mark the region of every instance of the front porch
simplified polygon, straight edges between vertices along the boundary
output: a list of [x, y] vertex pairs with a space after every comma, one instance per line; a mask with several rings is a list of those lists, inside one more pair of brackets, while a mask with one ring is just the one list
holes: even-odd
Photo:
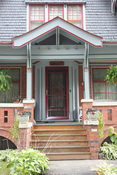
[[[36, 127], [35, 124], [41, 128], [43, 123], [45, 127], [51, 125], [47, 132], [51, 127], [58, 126], [62, 128], [66, 126], [72, 130], [72, 125], [75, 125], [75, 136], [78, 141], [80, 132], [78, 128], [82, 127], [83, 132], [85, 129], [85, 142], [88, 141], [88, 145], [81, 145], [84, 146], [89, 146], [88, 151], [88, 159], [89, 157], [89, 151], [93, 159], [98, 157], [98, 149], [102, 141], [98, 137], [97, 124], [86, 124], [88, 109], [101, 109], [105, 120], [105, 137], [107, 136], [106, 131], [107, 128], [110, 124], [116, 127], [117, 119], [116, 121], [117, 102], [116, 104], [117, 96], [117, 87], [114, 85], [109, 85], [104, 81], [105, 72], [109, 65], [116, 64], [117, 53], [116, 46], [106, 45], [102, 45], [102, 38], [94, 35], [74, 26], [59, 18], [55, 18], [55, 19], [25, 34], [13, 39], [12, 46], [0, 46], [0, 61], [1, 59], [0, 68], [3, 69], [8, 69], [8, 72], [12, 77], [13, 88], [8, 92], [4, 93], [0, 92], [1, 101], [0, 106], [0, 116], [1, 136], [11, 139], [10, 132], [10, 128], [14, 123], [14, 118], [18, 115], [22, 115], [22, 113], [28, 111], [31, 115], [29, 122], [32, 124], [30, 125], [21, 126], [21, 134], [20, 138], [22, 138], [25, 132], [26, 136], [25, 143], [23, 143], [23, 147], [29, 147], [31, 140], [31, 135], [32, 126]], [[75, 141], [72, 138], [69, 142]], [[76, 148], [77, 152], [80, 148]], [[65, 29], [67, 24], [67, 30]], [[64, 140], [60, 142], [63, 143]]]

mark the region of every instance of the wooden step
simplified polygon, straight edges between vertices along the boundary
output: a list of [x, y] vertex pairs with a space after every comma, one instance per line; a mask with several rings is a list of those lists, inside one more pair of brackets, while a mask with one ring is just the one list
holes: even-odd
[[47, 130], [52, 129], [61, 129], [59, 130], [66, 129], [83, 129], [83, 126], [81, 125], [75, 125], [77, 124], [73, 125], [69, 124], [70, 125], [66, 124], [68, 125], [62, 124], [49, 125], [45, 124], [47, 125], [34, 125], [34, 129], [49, 129]]
[[62, 133], [66, 134], [64, 133], [69, 134], [75, 134], [73, 133], [78, 134], [86, 134], [86, 130], [82, 129], [33, 129], [32, 133], [33, 132], [35, 134], [64, 134]]
[[85, 129], [84, 129], [82, 125], [80, 125], [74, 124], [76, 125], [70, 124], [66, 125], [62, 123], [62, 125], [60, 124], [51, 125], [53, 124], [41, 125], [35, 125], [32, 131], [30, 146], [35, 149], [41, 150], [41, 151], [46, 153], [50, 160], [77, 160], [90, 159], [90, 150], [87, 138], [87, 134]]
[[91, 158], [90, 156], [90, 152], [67, 152], [69, 153], [65, 152], [67, 153], [47, 153], [46, 155], [48, 156], [49, 160], [87, 160]]
[[35, 142], [42, 140], [49, 140], [47, 141], [52, 140], [73, 140], [71, 139], [75, 140], [75, 139], [79, 140], [83, 140], [87, 139], [87, 135], [83, 134], [51, 134], [53, 135], [47, 134], [40, 134], [36, 135], [38, 134], [34, 134], [33, 133], [31, 142], [37, 141]]
[[55, 147], [48, 145], [45, 147], [40, 147], [40, 146], [37, 148], [38, 147], [34, 148], [37, 149], [45, 153], [54, 153], [69, 152], [89, 152], [89, 147], [87, 146], [81, 146], [83, 147], [79, 146], [53, 146]]
[[[86, 140], [79, 140], [75, 139], [77, 140], [50, 140], [49, 145], [52, 146], [88, 146], [88, 141]], [[48, 144], [48, 140], [42, 140], [38, 141], [36, 140], [35, 142], [31, 142], [31, 145], [32, 147], [37, 145], [38, 146], [46, 146]]]

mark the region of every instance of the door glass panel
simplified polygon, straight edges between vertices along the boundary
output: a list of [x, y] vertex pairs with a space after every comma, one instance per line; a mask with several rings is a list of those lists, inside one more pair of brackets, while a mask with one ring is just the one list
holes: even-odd
[[47, 96], [48, 114], [48, 117], [62, 117], [67, 116], [67, 88], [66, 69], [48, 69], [48, 89], [46, 89], [47, 93], [48, 93]]

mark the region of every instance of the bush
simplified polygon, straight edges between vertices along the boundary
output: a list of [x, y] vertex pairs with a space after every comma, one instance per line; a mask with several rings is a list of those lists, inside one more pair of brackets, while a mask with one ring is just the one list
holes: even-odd
[[0, 162], [0, 175], [9, 175], [10, 173], [10, 171], [7, 167], [7, 163], [5, 162]]
[[117, 145], [113, 144], [108, 144], [106, 141], [100, 149], [100, 152], [103, 153], [105, 158], [109, 160], [117, 160]]
[[98, 175], [116, 175], [117, 173], [117, 167], [115, 167], [111, 164], [109, 164], [105, 162], [104, 161], [102, 165], [102, 163], [97, 166], [97, 168], [93, 168], [92, 170], [95, 170], [97, 174]]
[[115, 132], [113, 127], [111, 125], [108, 129], [108, 134], [110, 137], [110, 139], [112, 143], [117, 145], [117, 133]]
[[31, 149], [26, 149], [28, 150], [17, 151], [19, 150], [10, 150], [0, 151], [0, 161], [2, 162], [6, 162], [7, 164], [7, 168], [10, 169], [10, 175], [37, 175], [42, 174], [47, 170], [49, 169], [48, 164], [48, 158], [44, 155], [46, 154], [42, 153], [39, 151]]

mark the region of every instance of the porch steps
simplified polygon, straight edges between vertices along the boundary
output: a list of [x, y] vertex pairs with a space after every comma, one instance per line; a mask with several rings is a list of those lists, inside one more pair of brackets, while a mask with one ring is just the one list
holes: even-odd
[[86, 159], [90, 159], [90, 151], [88, 143], [87, 138], [86, 132], [82, 125], [68, 125], [70, 124], [64, 125], [59, 125], [61, 124], [55, 125], [48, 125], [44, 124], [46, 125], [35, 125], [32, 132], [32, 137], [31, 144], [30, 142], [32, 148], [40, 150], [45, 153], [49, 158], [51, 160], [69, 160]]

